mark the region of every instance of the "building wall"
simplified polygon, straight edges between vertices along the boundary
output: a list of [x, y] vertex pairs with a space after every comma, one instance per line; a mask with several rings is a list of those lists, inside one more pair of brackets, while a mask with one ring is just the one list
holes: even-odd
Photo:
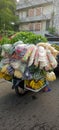
[[52, 3], [51, 5], [47, 5], [43, 6], [43, 14], [47, 14], [52, 13], [53, 7]]
[[56, 33], [59, 34], [59, 0], [54, 0], [54, 8], [53, 6], [54, 14], [54, 26], [56, 29]]
[[[20, 21], [20, 24], [19, 29], [21, 30], [36, 31], [36, 32], [39, 31], [37, 32], [41, 31], [41, 34], [44, 30], [44, 34], [46, 30], [47, 31], [49, 27], [53, 27], [55, 26], [57, 30], [58, 34], [59, 32], [59, 0], [47, 0], [49, 1], [43, 0], [38, 1], [40, 0], [32, 0], [34, 1], [30, 0], [22, 0], [22, 3], [20, 0], [20, 7], [19, 5], [17, 9]], [[24, 6], [21, 6], [22, 5]]]

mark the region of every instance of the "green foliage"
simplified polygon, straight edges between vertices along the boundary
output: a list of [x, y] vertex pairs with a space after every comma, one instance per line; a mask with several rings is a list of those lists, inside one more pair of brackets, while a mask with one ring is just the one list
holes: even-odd
[[0, 39], [0, 45], [5, 44], [10, 44], [11, 43], [9, 38], [5, 37], [3, 37], [1, 41]]
[[9, 37], [15, 34], [15, 31], [11, 30], [5, 30], [5, 32], [2, 28], [0, 31], [0, 36], [3, 36], [1, 37], [5, 36]]
[[51, 27], [51, 29], [50, 27], [48, 31], [50, 32], [48, 33], [55, 34], [56, 32], [56, 31], [55, 27]]
[[11, 36], [15, 34], [15, 31], [9, 30], [7, 32], [7, 37]]
[[17, 19], [15, 13], [16, 9], [16, 5], [15, 0], [0, 0], [0, 29], [6, 30], [9, 29], [13, 29], [15, 27], [10, 23], [14, 22], [15, 23]]
[[31, 32], [18, 32], [15, 37], [12, 38], [11, 42], [12, 44], [20, 40], [21, 40], [25, 43], [26, 43], [33, 44], [31, 43], [36, 44], [41, 41], [44, 42], [48, 41], [47, 40], [46, 38], [40, 35], [37, 35]]
[[[40, 35], [35, 34], [31, 32], [18, 32], [14, 35], [12, 35], [14, 37], [12, 39], [6, 38], [8, 37], [3, 37], [1, 41], [0, 39], [0, 44], [7, 44], [5, 43], [9, 44], [7, 43], [13, 44], [18, 41], [20, 40], [24, 42], [26, 44], [27, 43], [32, 44], [36, 44], [42, 41], [43, 42], [47, 42], [47, 39], [44, 37]], [[10, 31], [12, 32], [8, 32], [11, 33], [8, 35], [10, 36], [10, 34], [14, 33], [15, 32]]]

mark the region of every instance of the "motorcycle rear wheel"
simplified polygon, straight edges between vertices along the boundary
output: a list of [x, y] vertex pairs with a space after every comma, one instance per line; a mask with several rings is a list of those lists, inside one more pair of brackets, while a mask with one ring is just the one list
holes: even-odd
[[24, 95], [26, 91], [22, 88], [19, 86], [15, 88], [15, 91], [17, 95]]

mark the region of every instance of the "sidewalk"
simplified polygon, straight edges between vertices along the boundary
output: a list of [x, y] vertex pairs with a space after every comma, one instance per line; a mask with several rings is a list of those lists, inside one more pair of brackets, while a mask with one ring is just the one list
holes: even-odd
[[7, 95], [5, 94], [12, 92], [10, 93], [14, 92], [12, 90], [12, 83], [8, 81], [7, 81], [4, 79], [0, 79], [0, 97], [3, 96]]

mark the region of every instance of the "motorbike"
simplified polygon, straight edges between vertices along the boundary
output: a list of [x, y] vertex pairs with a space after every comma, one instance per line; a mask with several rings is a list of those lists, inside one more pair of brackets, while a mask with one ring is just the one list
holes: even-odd
[[[12, 89], [15, 89], [15, 91], [17, 95], [23, 95], [29, 91], [31, 91], [35, 93], [41, 91], [41, 90], [45, 92], [45, 91], [50, 91], [50, 88], [48, 88], [49, 82], [48, 81], [45, 81], [45, 84], [41, 88], [38, 88], [38, 89], [33, 89], [27, 86], [25, 83], [25, 80], [24, 79], [18, 78], [17, 77], [13, 77], [13, 79], [12, 79]], [[48, 90], [49, 89], [49, 90]]]

